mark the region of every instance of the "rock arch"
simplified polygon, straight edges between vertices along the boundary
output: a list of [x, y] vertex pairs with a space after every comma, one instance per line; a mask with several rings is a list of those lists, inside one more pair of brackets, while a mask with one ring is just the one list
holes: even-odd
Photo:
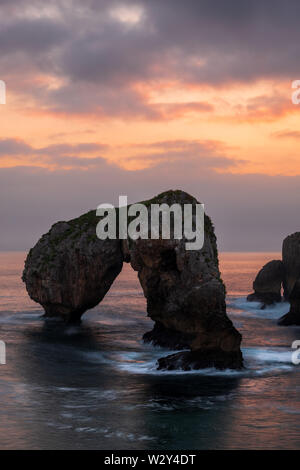
[[[23, 277], [29, 296], [43, 306], [46, 316], [59, 316], [70, 322], [78, 322], [85, 311], [95, 306], [101, 301], [120, 272], [124, 262], [129, 262], [138, 275], [147, 303], [147, 313], [155, 323], [153, 330], [145, 334], [144, 339], [158, 345], [175, 349], [189, 349], [160, 360], [159, 367], [166, 369], [185, 368], [198, 368], [214, 366], [220, 368], [242, 368], [243, 361], [240, 349], [241, 336], [226, 314], [225, 287], [220, 277], [216, 239], [213, 226], [209, 217], [205, 215], [205, 239], [203, 248], [199, 250], [186, 251], [184, 240], [172, 239], [145, 240], [99, 240], [96, 235], [96, 226], [99, 219], [93, 210], [68, 222], [59, 222], [53, 225], [49, 232], [42, 237], [27, 256]], [[183, 204], [198, 204], [195, 198], [181, 191], [168, 191], [151, 200], [144, 202], [149, 208], [152, 203]]]

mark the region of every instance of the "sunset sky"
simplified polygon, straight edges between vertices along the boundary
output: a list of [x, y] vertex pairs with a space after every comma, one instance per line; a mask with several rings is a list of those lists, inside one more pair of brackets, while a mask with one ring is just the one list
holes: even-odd
[[28, 249], [56, 221], [73, 217], [104, 202], [117, 203], [119, 195], [126, 194], [131, 202], [147, 198], [167, 189], [184, 189], [204, 203], [215, 224], [220, 249], [234, 251], [279, 251], [283, 237], [300, 229], [299, 207], [300, 197], [300, 107], [291, 103], [292, 81], [300, 78], [300, 1], [284, 1], [142, 0], [56, 0], [49, 2], [30, 0], [0, 0], [0, 79], [5, 81], [7, 89], [7, 105], [0, 105], [0, 208], [1, 226], [0, 249]]

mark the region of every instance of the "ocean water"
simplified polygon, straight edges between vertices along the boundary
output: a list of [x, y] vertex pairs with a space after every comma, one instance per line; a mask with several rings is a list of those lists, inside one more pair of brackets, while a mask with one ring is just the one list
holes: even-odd
[[0, 253], [0, 340], [5, 341], [7, 349], [7, 364], [0, 366], [0, 449], [7, 449], [235, 449], [300, 449], [300, 366], [293, 365], [291, 343], [300, 338], [300, 327], [277, 327], [276, 320], [290, 309], [287, 302], [261, 311], [257, 303], [247, 304], [246, 298], [257, 270], [267, 261], [279, 257], [279, 253], [224, 253], [220, 255], [220, 266], [227, 289], [228, 314], [243, 336], [242, 346], [246, 368], [241, 372], [227, 370], [223, 372], [210, 369], [195, 372], [156, 372], [156, 359], [171, 352], [141, 343], [142, 334], [152, 328], [152, 322], [146, 315], [146, 304], [135, 272], [127, 265], [101, 304], [84, 315], [81, 326], [69, 327], [55, 321], [41, 319], [42, 309], [29, 299], [20, 278], [26, 253]]

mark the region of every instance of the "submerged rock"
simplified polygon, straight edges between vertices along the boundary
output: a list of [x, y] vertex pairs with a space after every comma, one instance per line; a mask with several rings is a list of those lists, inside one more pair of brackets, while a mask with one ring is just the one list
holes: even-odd
[[220, 370], [229, 369], [243, 369], [243, 361], [242, 354], [240, 350], [224, 352], [217, 349], [202, 349], [204, 350], [190, 351], [182, 351], [165, 357], [158, 360], [158, 370], [178, 370], [178, 369], [186, 371], [197, 370], [205, 368], [216, 368]]
[[[190, 354], [182, 353], [176, 358], [166, 360], [159, 363], [159, 368], [182, 367], [193, 367], [242, 368], [243, 361], [240, 349], [241, 337], [226, 314], [225, 287], [220, 277], [216, 239], [213, 226], [209, 217], [205, 215], [205, 239], [202, 249], [186, 250], [186, 239], [175, 239], [172, 227], [170, 239], [155, 239], [99, 240], [96, 235], [96, 226], [99, 220], [94, 210], [72, 221], [55, 224], [48, 233], [44, 235], [28, 255], [23, 275], [23, 279], [30, 297], [44, 307], [47, 316], [59, 316], [68, 321], [78, 321], [83, 313], [100, 302], [121, 270], [123, 261], [129, 262], [138, 275], [147, 303], [147, 313], [155, 323], [153, 330], [145, 335], [145, 340], [164, 347], [190, 349]], [[191, 204], [195, 207], [197, 200], [182, 191], [169, 191], [142, 203], [147, 207], [149, 219], [151, 204]]]
[[253, 283], [254, 293], [248, 295], [247, 300], [260, 302], [263, 304], [262, 307], [281, 301], [281, 289], [285, 276], [285, 271], [283, 263], [281, 260], [273, 260], [264, 265], [257, 275]]

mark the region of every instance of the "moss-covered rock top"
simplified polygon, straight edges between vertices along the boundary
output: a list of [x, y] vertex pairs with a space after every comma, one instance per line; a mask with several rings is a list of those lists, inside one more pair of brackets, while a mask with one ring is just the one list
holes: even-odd
[[[59, 221], [50, 228], [54, 235], [58, 226], [63, 223], [68, 225], [64, 231], [58, 231], [54, 238], [53, 243], [58, 243], [67, 237], [76, 238], [81, 235], [85, 231], [89, 231], [92, 237], [91, 230], [94, 230], [94, 235], [96, 239], [96, 233], [95, 228], [100, 219], [96, 214], [96, 210], [91, 210], [75, 218], [65, 222]], [[148, 208], [153, 204], [161, 204], [166, 203], [170, 205], [175, 204], [199, 204], [199, 202], [191, 195], [181, 190], [167, 190], [147, 200], [140, 201], [139, 204], [143, 204]], [[209, 216], [205, 213], [205, 235], [209, 237], [213, 245], [216, 259], [218, 255], [217, 247], [213, 224]], [[117, 220], [119, 208], [115, 207], [117, 214]], [[126, 207], [130, 208], [131, 204]]]

